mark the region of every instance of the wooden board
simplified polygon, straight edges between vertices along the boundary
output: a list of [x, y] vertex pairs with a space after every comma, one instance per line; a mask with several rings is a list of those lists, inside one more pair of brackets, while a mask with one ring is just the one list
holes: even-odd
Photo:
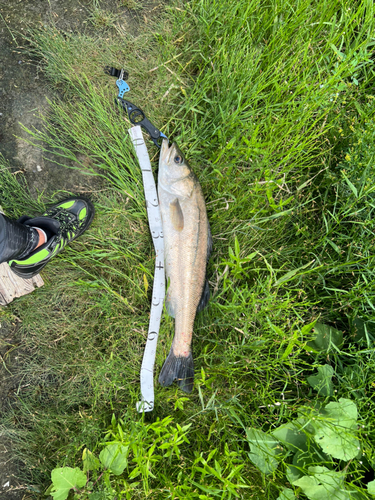
[[43, 279], [41, 278], [39, 274], [29, 279], [23, 279], [15, 274], [7, 263], [2, 263], [0, 266], [0, 305], [5, 305], [11, 302], [15, 298], [31, 293], [36, 287], [40, 287], [44, 285]]

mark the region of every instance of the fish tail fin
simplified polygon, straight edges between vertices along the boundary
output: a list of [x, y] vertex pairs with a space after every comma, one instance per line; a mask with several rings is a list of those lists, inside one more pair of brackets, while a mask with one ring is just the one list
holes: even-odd
[[175, 379], [182, 390], [188, 393], [192, 392], [194, 379], [194, 363], [191, 351], [187, 357], [177, 356], [173, 353], [172, 347], [165, 361], [159, 376], [159, 383], [165, 387], [171, 385]]

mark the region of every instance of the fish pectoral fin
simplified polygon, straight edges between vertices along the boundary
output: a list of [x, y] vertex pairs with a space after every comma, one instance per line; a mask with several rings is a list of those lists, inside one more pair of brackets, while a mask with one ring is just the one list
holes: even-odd
[[203, 310], [207, 305], [209, 301], [210, 295], [210, 291], [208, 282], [206, 279], [205, 283], [200, 301], [197, 308], [197, 313]]
[[177, 356], [173, 353], [173, 349], [172, 347], [169, 354], [166, 359], [159, 376], [159, 383], [165, 387], [171, 385], [175, 379], [179, 387], [184, 391], [189, 393], [193, 390], [194, 376], [194, 363], [191, 351], [187, 357]]
[[167, 294], [167, 296], [165, 300], [165, 305], [168, 315], [172, 317], [173, 318], [175, 318], [175, 310], [172, 301], [170, 297], [170, 294]]
[[179, 202], [178, 198], [177, 197], [174, 201], [170, 202], [170, 218], [173, 226], [176, 231], [182, 231], [182, 230], [184, 226], [184, 218], [180, 203]]

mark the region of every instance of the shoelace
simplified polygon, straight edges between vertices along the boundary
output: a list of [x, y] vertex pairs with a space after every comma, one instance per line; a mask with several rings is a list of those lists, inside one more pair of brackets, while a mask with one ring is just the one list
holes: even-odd
[[83, 221], [79, 221], [75, 216], [63, 208], [58, 208], [60, 209], [55, 209], [47, 212], [46, 215], [52, 217], [60, 222], [60, 226], [61, 234], [63, 238], [68, 238], [68, 232], [73, 232], [74, 233], [80, 229], [80, 227], [83, 223]]

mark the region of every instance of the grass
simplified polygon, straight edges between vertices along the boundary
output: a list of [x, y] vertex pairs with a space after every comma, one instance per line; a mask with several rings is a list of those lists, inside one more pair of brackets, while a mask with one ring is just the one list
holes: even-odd
[[[52, 102], [43, 133], [31, 131], [30, 140], [40, 139], [60, 164], [84, 154], [91, 160], [77, 167], [102, 177], [103, 189], [92, 195], [98, 213], [91, 229], [44, 270], [45, 287], [11, 305], [7, 314], [21, 318], [23, 347], [22, 388], [2, 424], [13, 437], [28, 471], [28, 484], [49, 485], [51, 470], [57, 466], [82, 466], [81, 455], [84, 446], [98, 454], [105, 440], [125, 443], [132, 448], [127, 469], [120, 478], [109, 477], [109, 484], [120, 498], [247, 498], [276, 500], [286, 485], [283, 500], [295, 492], [302, 498], [318, 498], [288, 474], [292, 463], [300, 468], [298, 474], [314, 481], [315, 467], [326, 467], [324, 474], [342, 474], [341, 494], [326, 490], [334, 498], [367, 498], [367, 484], [373, 474], [374, 383], [374, 176], [372, 164], [374, 155], [374, 71], [371, 56], [374, 39], [374, 16], [371, 2], [315, 2], [304, 0], [293, 5], [277, 0], [268, 3], [195, 1], [171, 4], [158, 24], [151, 22], [137, 38], [114, 26], [102, 36], [67, 35], [49, 27], [30, 34], [31, 50], [63, 97]], [[139, 370], [147, 331], [153, 266], [153, 252], [148, 230], [139, 168], [134, 158], [124, 116], [113, 109], [114, 82], [101, 72], [106, 64], [122, 65], [126, 60], [132, 99], [170, 137], [176, 139], [197, 173], [205, 194], [215, 247], [208, 269], [212, 297], [209, 308], [197, 317], [195, 332], [196, 387], [188, 397], [174, 387], [156, 390], [156, 407], [152, 414], [141, 416], [134, 411], [139, 395]], [[310, 420], [327, 418], [329, 405], [343, 399], [354, 401], [358, 413], [347, 439], [359, 444], [361, 454], [349, 460], [321, 451]], [[263, 440], [283, 424], [300, 425], [308, 443], [308, 458], [301, 462], [284, 442], [281, 459]], [[177, 427], [191, 424], [179, 446], [180, 458], [158, 455], [142, 464], [156, 438], [157, 419], [174, 418], [162, 425], [165, 433], [180, 432]], [[164, 315], [157, 355], [158, 374], [173, 338], [173, 321]], [[3, 206], [9, 215], [19, 215], [21, 208], [36, 211], [40, 207], [22, 194], [23, 205], [9, 196]], [[325, 376], [326, 393], [307, 380], [326, 364], [332, 369], [332, 377]], [[3, 192], [16, 192], [13, 176], [2, 170]], [[331, 329], [332, 343], [327, 343], [320, 323]], [[155, 167], [157, 162], [157, 148], [149, 146]], [[231, 471], [238, 487], [227, 485]], [[343, 437], [349, 428], [338, 421]], [[271, 467], [273, 455], [279, 467]], [[266, 464], [272, 472], [264, 476]]]

